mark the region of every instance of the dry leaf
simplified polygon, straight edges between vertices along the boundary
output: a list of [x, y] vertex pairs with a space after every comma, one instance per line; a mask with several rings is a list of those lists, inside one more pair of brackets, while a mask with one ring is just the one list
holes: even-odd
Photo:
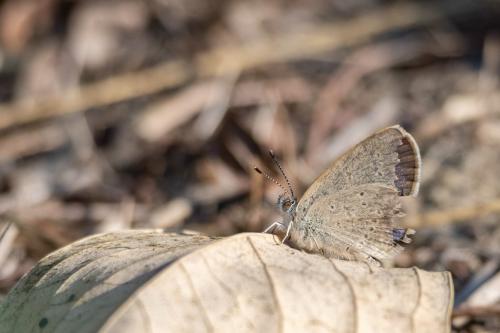
[[160, 231], [136, 231], [130, 231], [98, 235], [87, 238], [69, 245], [45, 257], [25, 276], [13, 288], [0, 306], [0, 332], [96, 332], [116, 309], [140, 286], [179, 257], [212, 240], [207, 237], [196, 235], [180, 235], [166, 234]]
[[260, 332], [286, 331], [301, 332], [447, 332], [450, 328], [450, 310], [454, 289], [448, 272], [429, 273], [418, 269], [373, 269], [363, 263], [333, 260], [317, 255], [312, 255], [277, 244], [270, 234], [240, 234], [216, 242], [205, 236], [167, 234], [156, 231], [130, 231], [91, 237], [68, 246], [46, 257], [12, 289], [0, 308], [0, 331], [93, 332], [198, 332], [208, 331], [225, 332], [243, 331]]

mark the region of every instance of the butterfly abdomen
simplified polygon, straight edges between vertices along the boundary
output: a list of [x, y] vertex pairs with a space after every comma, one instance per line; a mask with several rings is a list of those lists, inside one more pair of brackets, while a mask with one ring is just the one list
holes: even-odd
[[316, 253], [331, 258], [350, 260], [355, 260], [360, 258], [355, 245], [340, 243], [329, 235], [324, 233], [318, 232], [313, 228], [309, 228], [299, 224], [298, 227], [292, 229], [290, 242], [293, 247], [298, 248], [310, 253]]

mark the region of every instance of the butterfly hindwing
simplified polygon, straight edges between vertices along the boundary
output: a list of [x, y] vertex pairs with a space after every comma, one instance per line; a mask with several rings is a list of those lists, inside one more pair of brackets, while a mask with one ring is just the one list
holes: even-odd
[[402, 216], [398, 194], [395, 189], [382, 184], [367, 184], [353, 187], [336, 193], [321, 197], [313, 203], [309, 212], [301, 221], [294, 224], [291, 241], [299, 247], [312, 252], [322, 253], [329, 257], [335, 257], [349, 259], [369, 256], [380, 260], [392, 257], [401, 250], [401, 246], [394, 240], [393, 234], [394, 224], [392, 219], [396, 216]]

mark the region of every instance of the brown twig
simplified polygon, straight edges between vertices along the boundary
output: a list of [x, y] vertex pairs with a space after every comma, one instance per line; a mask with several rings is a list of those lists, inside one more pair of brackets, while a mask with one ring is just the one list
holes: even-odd
[[497, 198], [486, 203], [477, 204], [463, 207], [457, 207], [452, 209], [427, 212], [420, 214], [407, 216], [407, 220], [409, 226], [439, 225], [448, 224], [457, 221], [469, 220], [490, 214], [496, 213], [500, 213], [500, 198]]
[[500, 316], [500, 305], [497, 304], [486, 306], [468, 306], [453, 310], [452, 317], [472, 316], [476, 317], [483, 316]]
[[423, 142], [428, 142], [432, 140], [440, 134], [452, 128], [468, 123], [473, 123], [481, 120], [489, 116], [498, 114], [498, 106], [500, 102], [500, 93], [496, 92], [477, 92], [469, 94], [455, 95], [448, 98], [440, 111], [425, 118], [415, 130], [414, 134], [418, 141]]
[[5, 236], [7, 232], [11, 226], [12, 222], [10, 221], [8, 221], [4, 227], [0, 235], [0, 243]]

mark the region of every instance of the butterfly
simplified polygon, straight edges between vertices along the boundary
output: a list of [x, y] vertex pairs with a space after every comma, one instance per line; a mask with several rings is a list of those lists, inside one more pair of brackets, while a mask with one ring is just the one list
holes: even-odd
[[256, 168], [257, 171], [282, 187], [284, 193], [279, 196], [277, 204], [283, 215], [281, 220], [272, 224], [264, 232], [285, 234], [282, 243], [288, 240], [289, 244], [296, 248], [334, 258], [378, 262], [391, 258], [402, 250], [402, 244], [410, 243], [415, 230], [395, 226], [395, 217], [402, 217], [400, 196], [416, 196], [419, 189], [421, 166], [421, 160], [418, 146], [414, 138], [398, 124], [378, 131], [353, 147], [332, 163], [312, 184], [298, 202], [289, 180], [272, 152], [271, 156], [289, 185], [287, 190], [271, 177]]

